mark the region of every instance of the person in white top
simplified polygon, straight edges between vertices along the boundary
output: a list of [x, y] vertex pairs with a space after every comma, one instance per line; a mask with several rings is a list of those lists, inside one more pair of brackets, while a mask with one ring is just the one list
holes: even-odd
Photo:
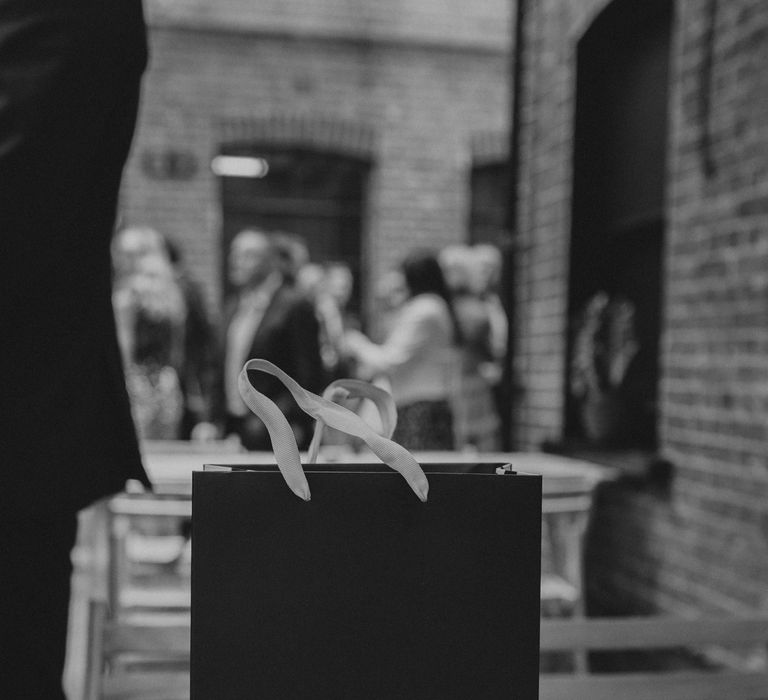
[[409, 449], [428, 450], [448, 450], [454, 448], [453, 418], [451, 401], [458, 370], [457, 344], [460, 332], [451, 306], [449, 293], [436, 255], [428, 251], [414, 251], [402, 262], [402, 271], [409, 296], [397, 313], [388, 335], [382, 344], [374, 343], [358, 331], [349, 331], [345, 337], [345, 350], [357, 361], [361, 378], [370, 380], [384, 375], [388, 379], [398, 411], [398, 423], [393, 439]]

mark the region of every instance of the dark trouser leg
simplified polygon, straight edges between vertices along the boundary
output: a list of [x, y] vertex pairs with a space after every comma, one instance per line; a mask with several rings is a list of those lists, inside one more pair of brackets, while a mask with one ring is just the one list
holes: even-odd
[[69, 557], [76, 531], [75, 509], [122, 486], [130, 470], [139, 473], [139, 459], [117, 348], [110, 302], [109, 244], [120, 176], [136, 118], [139, 79], [146, 59], [140, 0], [57, 2], [53, 0], [0, 0], [0, 330], [5, 360], [0, 368], [0, 411], [5, 423], [1, 441], [7, 463], [12, 465], [0, 497], [0, 573], [0, 698], [62, 699], [61, 678], [65, 650], [71, 568]]
[[76, 515], [72, 514], [44, 522], [22, 522], [0, 523], [0, 698], [38, 700], [63, 700], [62, 679], [65, 657], [72, 568], [70, 554], [75, 542], [77, 527]]

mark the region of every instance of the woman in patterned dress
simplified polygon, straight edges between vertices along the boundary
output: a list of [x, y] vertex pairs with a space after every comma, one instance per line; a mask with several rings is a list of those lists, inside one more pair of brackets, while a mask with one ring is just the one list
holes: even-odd
[[183, 295], [166, 252], [161, 248], [147, 250], [132, 262], [131, 269], [117, 278], [113, 295], [113, 301], [131, 405], [138, 433], [142, 439], [179, 439], [185, 401], [181, 389], [180, 375], [184, 354], [184, 334], [186, 311]]

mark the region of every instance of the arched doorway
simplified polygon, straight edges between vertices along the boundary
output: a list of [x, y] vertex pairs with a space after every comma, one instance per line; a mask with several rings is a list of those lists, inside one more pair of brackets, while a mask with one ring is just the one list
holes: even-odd
[[[220, 154], [256, 164], [249, 174], [226, 174], [220, 175], [222, 214], [222, 261], [225, 266], [230, 243], [235, 234], [249, 226], [298, 235], [305, 240], [312, 262], [342, 262], [349, 266], [355, 278], [355, 287], [350, 311], [359, 312], [361, 291], [363, 285], [361, 259], [364, 213], [370, 163], [366, 160], [323, 150], [305, 147], [281, 147], [275, 144], [231, 143], [221, 147]], [[225, 296], [229, 291], [226, 272], [223, 268], [222, 275]]]
[[613, 0], [595, 20], [578, 44], [573, 169], [572, 231], [570, 252], [568, 374], [566, 408], [566, 436], [574, 441], [595, 435], [583, 401], [574, 395], [574, 341], [579, 313], [596, 293], [604, 290], [611, 299], [627, 299], [634, 310], [634, 323], [638, 349], [621, 382], [623, 420], [618, 432], [605, 436], [606, 442], [628, 446], [655, 448], [662, 282], [662, 254], [665, 226], [666, 152], [668, 125], [668, 97], [672, 4], [669, 0]]

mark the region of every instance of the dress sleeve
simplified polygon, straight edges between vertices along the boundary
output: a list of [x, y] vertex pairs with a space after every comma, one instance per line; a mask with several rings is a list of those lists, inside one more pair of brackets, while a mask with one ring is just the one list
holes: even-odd
[[375, 372], [387, 373], [396, 367], [403, 365], [425, 350], [436, 333], [441, 333], [442, 320], [443, 314], [438, 302], [430, 299], [416, 299], [406, 305], [396, 320], [392, 331], [383, 344], [379, 345], [359, 335], [355, 350], [359, 360]]

